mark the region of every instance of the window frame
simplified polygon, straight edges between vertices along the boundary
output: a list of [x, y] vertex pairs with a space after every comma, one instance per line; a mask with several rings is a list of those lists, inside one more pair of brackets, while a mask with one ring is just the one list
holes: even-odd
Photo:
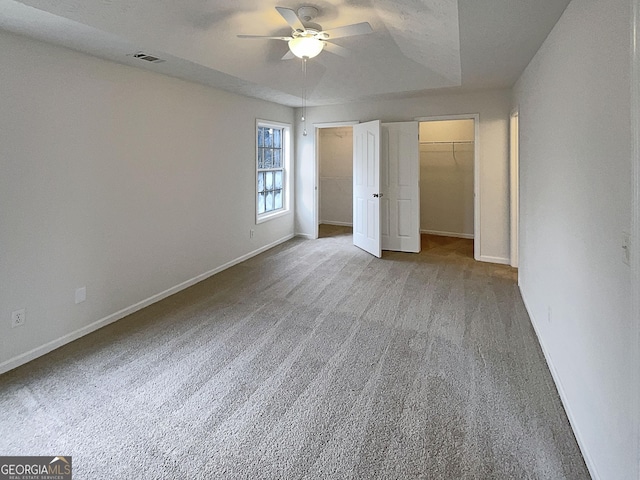
[[[291, 198], [290, 185], [291, 143], [291, 124], [268, 120], [256, 119], [255, 128], [254, 175], [255, 184], [254, 187], [254, 201], [256, 224], [259, 224], [286, 215], [290, 213], [290, 202]], [[259, 213], [259, 200], [258, 181], [259, 173], [265, 170], [259, 168], [258, 160], [259, 156], [259, 130], [261, 127], [282, 129], [282, 151], [281, 155], [282, 159], [282, 208], [263, 213]]]

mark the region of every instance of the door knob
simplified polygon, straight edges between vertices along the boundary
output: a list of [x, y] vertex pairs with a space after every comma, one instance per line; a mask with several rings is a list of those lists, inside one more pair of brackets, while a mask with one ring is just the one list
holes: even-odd
[[379, 193], [374, 193], [373, 196], [375, 198], [383, 197], [383, 194], [381, 193], [377, 194]]

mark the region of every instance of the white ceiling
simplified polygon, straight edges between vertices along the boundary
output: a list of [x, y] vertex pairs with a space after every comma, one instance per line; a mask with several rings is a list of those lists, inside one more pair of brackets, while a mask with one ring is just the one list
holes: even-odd
[[[324, 51], [308, 64], [308, 83], [309, 105], [325, 105], [386, 96], [410, 96], [436, 89], [471, 90], [512, 86], [555, 24], [570, 0], [277, 0], [274, 4], [253, 0], [23, 0], [0, 0], [0, 28], [89, 53], [96, 56], [239, 93], [291, 106], [299, 106], [302, 87], [301, 59], [281, 61], [288, 48], [285, 42], [277, 40], [238, 39], [236, 34], [289, 35], [292, 31], [275, 9], [275, 5], [295, 9], [303, 5], [313, 5], [321, 12], [314, 21], [326, 29], [367, 21], [373, 26], [374, 34], [338, 39], [334, 42], [350, 50], [352, 55], [346, 59]], [[134, 58], [129, 54], [142, 50], [167, 61], [153, 65]]]

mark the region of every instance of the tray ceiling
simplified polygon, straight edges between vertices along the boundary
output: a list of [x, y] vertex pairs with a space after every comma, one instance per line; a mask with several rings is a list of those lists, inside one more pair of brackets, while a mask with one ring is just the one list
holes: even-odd
[[[308, 105], [325, 105], [386, 96], [414, 95], [440, 89], [462, 90], [510, 87], [522, 72], [566, 7], [570, 0], [395, 0], [325, 0], [314, 2], [283, 0], [273, 4], [251, 0], [222, 1], [182, 0], [0, 0], [0, 28], [88, 53], [99, 57], [290, 106], [299, 106], [302, 87], [301, 59], [281, 61], [288, 48], [286, 42], [275, 40], [238, 39], [236, 34], [289, 35], [291, 30], [275, 9], [276, 5], [296, 9], [303, 5], [313, 5], [321, 12], [314, 21], [326, 29], [366, 21], [373, 27], [373, 34], [337, 39], [335, 43], [350, 50], [351, 55], [346, 59], [324, 51], [308, 63]], [[153, 64], [133, 58], [131, 54], [141, 50], [166, 61]]]

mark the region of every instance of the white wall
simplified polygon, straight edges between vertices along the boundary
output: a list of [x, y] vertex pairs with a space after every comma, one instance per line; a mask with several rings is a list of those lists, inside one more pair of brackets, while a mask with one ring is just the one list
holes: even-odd
[[593, 477], [604, 479], [638, 479], [637, 393], [638, 389], [637, 322], [631, 315], [630, 269], [622, 260], [622, 231], [629, 231], [631, 218], [630, 42], [630, 0], [573, 0], [515, 87], [515, 103], [519, 110], [520, 132], [520, 283], [523, 296]]
[[473, 119], [430, 121], [420, 123], [420, 228], [422, 232], [469, 238], [473, 238], [474, 230], [474, 147], [475, 131]]
[[[118, 316], [118, 312], [293, 234], [293, 214], [255, 226], [255, 117], [292, 123], [293, 109], [239, 96], [106, 61], [0, 31], [0, 291], [0, 371], [8, 369], [97, 326]], [[10, 328], [10, 311], [26, 307], [26, 326]], [[75, 306], [73, 293], [78, 286], [87, 286], [87, 301]], [[249, 228], [255, 229], [254, 239], [249, 239]]]
[[351, 225], [353, 216], [353, 134], [352, 127], [319, 128], [319, 162], [320, 188], [319, 195], [320, 209], [319, 213], [320, 223], [339, 224]]
[[[480, 117], [479, 126], [480, 146], [480, 206], [481, 228], [480, 252], [475, 252], [482, 260], [509, 263], [509, 186], [508, 137], [511, 90], [494, 90], [464, 94], [437, 94], [405, 99], [382, 100], [341, 105], [307, 108], [307, 124], [347, 121], [366, 121], [378, 119], [387, 122], [412, 120], [417, 117], [478, 113]], [[302, 136], [298, 127], [296, 149], [296, 233], [312, 236], [315, 230], [314, 219], [316, 178], [315, 173], [315, 135]], [[296, 120], [301, 116], [296, 113]]]

